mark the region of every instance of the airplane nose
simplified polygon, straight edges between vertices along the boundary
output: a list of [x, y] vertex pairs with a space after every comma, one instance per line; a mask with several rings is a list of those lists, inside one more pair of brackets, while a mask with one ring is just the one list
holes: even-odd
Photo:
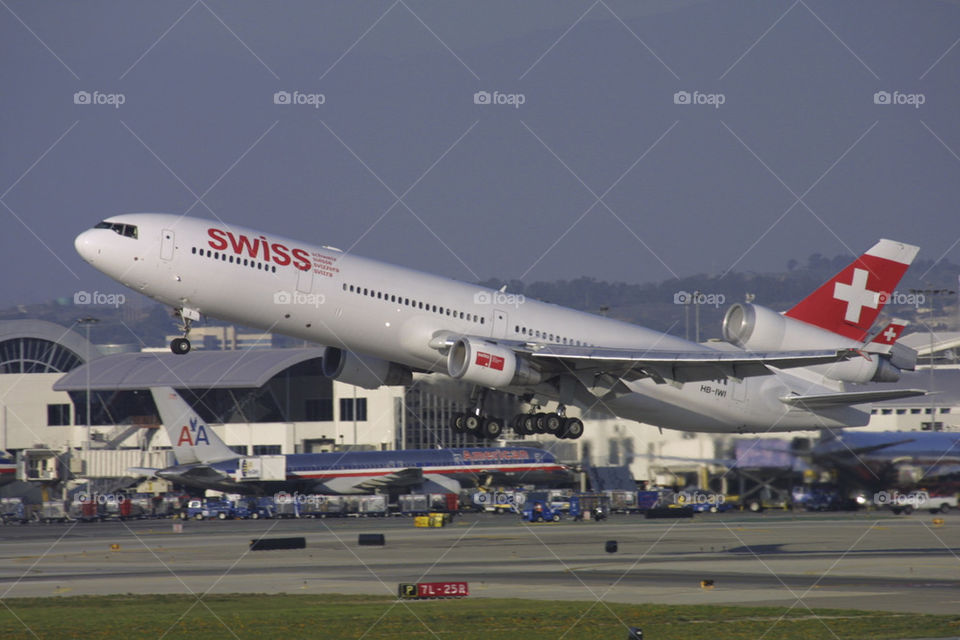
[[75, 239], [74, 245], [77, 252], [85, 261], [92, 264], [99, 257], [100, 249], [93, 237], [97, 235], [94, 230], [90, 229], [79, 234]]

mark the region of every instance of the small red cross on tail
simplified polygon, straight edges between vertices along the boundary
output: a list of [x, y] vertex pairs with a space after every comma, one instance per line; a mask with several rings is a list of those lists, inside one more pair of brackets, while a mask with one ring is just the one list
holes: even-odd
[[823, 328], [848, 338], [862, 342], [919, 250], [916, 246], [883, 239], [787, 312], [786, 316]]
[[871, 341], [871, 345], [892, 345], [897, 341], [907, 325], [907, 320], [893, 319]]

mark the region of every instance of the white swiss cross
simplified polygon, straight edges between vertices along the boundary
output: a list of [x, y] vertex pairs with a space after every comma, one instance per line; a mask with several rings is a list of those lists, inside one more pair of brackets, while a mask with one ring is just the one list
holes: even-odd
[[877, 308], [879, 299], [879, 292], [871, 291], [866, 288], [868, 274], [867, 270], [855, 268], [851, 284], [844, 284], [838, 281], [835, 285], [834, 298], [847, 303], [844, 320], [855, 324], [859, 322], [862, 307]]
[[893, 342], [897, 336], [897, 333], [892, 325], [885, 330], [882, 335], [885, 337], [887, 342]]

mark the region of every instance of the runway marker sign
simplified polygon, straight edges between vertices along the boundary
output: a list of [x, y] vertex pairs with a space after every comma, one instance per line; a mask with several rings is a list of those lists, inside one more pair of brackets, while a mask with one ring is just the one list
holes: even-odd
[[461, 598], [469, 595], [468, 582], [426, 582], [424, 583], [400, 583], [398, 586], [398, 597], [401, 599], [424, 599], [447, 598]]

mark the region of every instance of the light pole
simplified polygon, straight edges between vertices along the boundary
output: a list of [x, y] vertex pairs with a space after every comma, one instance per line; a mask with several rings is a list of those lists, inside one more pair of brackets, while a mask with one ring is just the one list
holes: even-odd
[[92, 325], [99, 322], [98, 318], [88, 316], [79, 319], [78, 323], [84, 326], [86, 335], [86, 360], [85, 364], [86, 374], [86, 423], [86, 431], [83, 443], [83, 450], [86, 451], [89, 447], [91, 415], [91, 395], [90, 368], [89, 366], [91, 354], [90, 329]]

